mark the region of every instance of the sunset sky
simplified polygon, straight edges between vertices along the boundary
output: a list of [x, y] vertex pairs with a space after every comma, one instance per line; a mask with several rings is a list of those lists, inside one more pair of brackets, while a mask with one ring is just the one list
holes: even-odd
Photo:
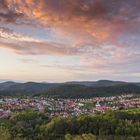
[[140, 0], [0, 0], [0, 80], [10, 80], [33, 81], [40, 81], [57, 82], [79, 80], [93, 80], [105, 79], [129, 81], [140, 81]]

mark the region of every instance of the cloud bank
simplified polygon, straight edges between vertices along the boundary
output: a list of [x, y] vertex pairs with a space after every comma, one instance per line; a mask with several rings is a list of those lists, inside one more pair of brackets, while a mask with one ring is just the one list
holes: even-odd
[[[139, 13], [140, 5], [140, 0], [38, 0], [40, 1], [32, 0], [26, 0], [22, 1], [16, 0], [3, 0], [0, 4], [0, 48], [4, 48], [9, 50], [16, 54], [25, 56], [30, 55], [44, 55], [59, 56], [60, 58], [65, 57], [78, 56], [84, 67], [88, 65], [88, 69], [97, 71], [102, 68], [105, 71], [111, 69], [115, 73], [122, 70], [122, 65], [126, 65], [126, 71], [131, 72], [129, 71], [136, 72], [140, 67], [137, 65], [133, 65], [138, 63], [140, 58], [140, 42], [139, 38], [140, 34], [140, 11]], [[45, 29], [49, 29], [54, 34], [45, 34], [45, 30]], [[28, 28], [34, 28], [35, 32], [29, 32]], [[24, 31], [21, 28], [25, 26], [28, 27], [23, 29], [27, 31]], [[44, 31], [43, 33], [39, 33], [40, 29]], [[18, 28], [21, 27], [19, 32]]]

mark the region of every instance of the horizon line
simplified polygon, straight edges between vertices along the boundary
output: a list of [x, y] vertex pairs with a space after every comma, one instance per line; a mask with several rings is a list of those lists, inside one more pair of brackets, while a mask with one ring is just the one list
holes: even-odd
[[61, 81], [47, 81], [41, 80], [43, 81], [29, 80], [18, 80], [4, 79], [0, 79], [0, 83], [10, 82], [21, 83], [27, 83], [31, 82], [36, 83], [62, 83], [77, 82], [91, 82], [106, 81], [119, 82], [134, 83], [138, 83], [138, 81], [132, 81], [118, 80], [108, 79], [104, 79], [90, 80], [75, 80]]

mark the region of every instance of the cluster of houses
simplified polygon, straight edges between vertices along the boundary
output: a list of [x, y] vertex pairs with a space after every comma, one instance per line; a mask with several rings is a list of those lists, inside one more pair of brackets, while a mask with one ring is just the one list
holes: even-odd
[[82, 114], [93, 114], [99, 112], [103, 113], [108, 110], [114, 110], [132, 108], [140, 108], [140, 97], [136, 97], [132, 95], [134, 94], [130, 94], [128, 95], [124, 95], [108, 97], [96, 97], [88, 99], [55, 99], [51, 98], [39, 97], [29, 98], [31, 97], [20, 98], [4, 97], [0, 99], [0, 118], [2, 118], [10, 116], [12, 113], [25, 111], [30, 109], [32, 110], [46, 113], [49, 117], [64, 116], [62, 117], [72, 116], [76, 116]]

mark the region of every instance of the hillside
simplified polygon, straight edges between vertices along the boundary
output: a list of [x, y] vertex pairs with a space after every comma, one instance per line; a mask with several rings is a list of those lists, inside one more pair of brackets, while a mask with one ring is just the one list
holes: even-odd
[[13, 95], [11, 96], [18, 95], [30, 95], [28, 96], [37, 95], [42, 95], [54, 97], [67, 98], [77, 98], [75, 97], [86, 98], [96, 96], [109, 96], [121, 94], [126, 93], [134, 93], [139, 94], [140, 92], [140, 84], [138, 83], [132, 83], [117, 81], [101, 80], [99, 81], [83, 81], [79, 82], [75, 81], [74, 82], [56, 83], [40, 83], [34, 82], [20, 83], [10, 82], [0, 83], [0, 95]]
[[79, 85], [64, 85], [54, 88], [48, 89], [45, 94], [52, 97], [69, 98], [86, 98], [98, 96], [110, 96], [124, 94], [128, 94], [132, 93], [136, 94], [140, 94], [140, 87], [136, 85], [132, 84], [128, 84], [124, 85], [120, 85], [104, 87], [91, 87]]
[[83, 85], [91, 87], [106, 87], [120, 85], [125, 84], [129, 84], [127, 82], [119, 81], [104, 80], [101, 80], [97, 81], [81, 81], [77, 82], [79, 81], [66, 82], [65, 84], [69, 84], [67, 85], [72, 84]]

